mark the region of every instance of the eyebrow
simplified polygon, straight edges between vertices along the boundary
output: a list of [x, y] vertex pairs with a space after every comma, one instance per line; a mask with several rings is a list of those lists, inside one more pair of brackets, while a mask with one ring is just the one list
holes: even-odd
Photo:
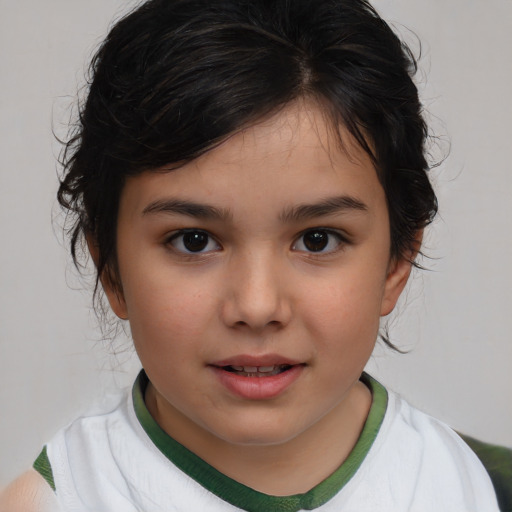
[[171, 199], [155, 200], [143, 209], [142, 214], [143, 215], [163, 213], [183, 215], [202, 219], [227, 220], [232, 216], [228, 209], [222, 209], [209, 205], [201, 204], [185, 200]]
[[344, 195], [324, 199], [317, 203], [300, 205], [284, 210], [280, 216], [281, 220], [286, 222], [295, 221], [301, 221], [318, 217], [325, 216], [353, 211], [368, 212], [368, 207], [360, 200], [351, 196]]
[[[351, 196], [344, 195], [325, 199], [317, 203], [298, 205], [284, 210], [279, 217], [282, 222], [294, 222], [351, 211], [360, 211], [365, 212], [369, 210], [363, 202], [356, 198]], [[175, 199], [162, 199], [152, 202], [144, 208], [141, 215], [157, 214], [162, 213], [183, 215], [208, 220], [227, 220], [233, 217], [228, 209], [219, 208], [209, 205], [197, 203], [191, 201]]]

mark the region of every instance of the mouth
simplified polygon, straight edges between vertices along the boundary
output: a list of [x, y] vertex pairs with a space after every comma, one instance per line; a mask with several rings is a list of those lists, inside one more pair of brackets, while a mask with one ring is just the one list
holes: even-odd
[[242, 366], [232, 365], [218, 366], [218, 368], [227, 372], [235, 374], [242, 377], [252, 377], [254, 378], [269, 377], [281, 374], [291, 369], [295, 365], [287, 364], [279, 364], [281, 365], [258, 366]]
[[257, 357], [244, 356], [216, 362], [209, 365], [220, 383], [229, 393], [245, 400], [256, 401], [273, 399], [282, 394], [300, 378], [307, 364], [302, 362], [293, 361], [277, 356]]

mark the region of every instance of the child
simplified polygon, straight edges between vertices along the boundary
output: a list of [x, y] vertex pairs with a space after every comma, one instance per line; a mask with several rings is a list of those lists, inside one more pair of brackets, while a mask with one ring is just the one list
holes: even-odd
[[4, 494], [5, 510], [120, 511], [277, 511], [281, 510], [362, 511], [499, 511], [496, 495], [486, 470], [468, 446], [446, 426], [416, 410], [363, 372], [378, 335], [380, 318], [390, 313], [405, 285], [421, 245], [422, 232], [436, 214], [436, 198], [428, 180], [424, 148], [427, 131], [412, 78], [416, 65], [408, 50], [368, 4], [361, 0], [153, 0], [142, 5], [113, 28], [93, 62], [94, 75], [77, 134], [68, 144], [59, 200], [77, 218], [71, 242], [73, 256], [84, 239], [97, 268], [97, 286], [103, 289], [116, 316], [129, 321], [133, 340], [143, 367], [131, 394], [100, 414], [78, 419], [47, 444], [33, 467]]

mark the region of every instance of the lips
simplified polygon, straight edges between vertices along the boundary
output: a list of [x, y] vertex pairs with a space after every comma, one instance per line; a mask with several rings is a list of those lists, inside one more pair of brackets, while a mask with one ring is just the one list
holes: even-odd
[[274, 398], [281, 394], [299, 378], [306, 365], [300, 362], [288, 359], [278, 355], [266, 355], [261, 357], [247, 356], [239, 356], [216, 362], [210, 365], [219, 381], [230, 393], [248, 400], [262, 400]]
[[260, 366], [241, 366], [230, 365], [222, 367], [225, 371], [235, 373], [240, 376], [249, 377], [267, 377], [279, 374], [291, 368], [291, 365], [282, 365]]

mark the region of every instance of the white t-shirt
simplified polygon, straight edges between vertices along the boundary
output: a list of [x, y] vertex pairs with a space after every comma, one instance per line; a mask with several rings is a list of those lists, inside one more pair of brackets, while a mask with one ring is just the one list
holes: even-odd
[[55, 489], [57, 499], [64, 512], [224, 512], [241, 510], [268, 512], [310, 510], [321, 512], [499, 512], [493, 486], [485, 469], [472, 451], [449, 427], [412, 407], [397, 395], [388, 391], [368, 375], [363, 375], [362, 379], [372, 391], [373, 400], [370, 412], [358, 442], [346, 460], [335, 473], [306, 493], [283, 497], [270, 496], [251, 489], [222, 474], [170, 437], [156, 424], [144, 404], [144, 392], [148, 378], [141, 371], [131, 394], [120, 399], [115, 405], [100, 413], [78, 419], [57, 434], [45, 448], [34, 466]]

